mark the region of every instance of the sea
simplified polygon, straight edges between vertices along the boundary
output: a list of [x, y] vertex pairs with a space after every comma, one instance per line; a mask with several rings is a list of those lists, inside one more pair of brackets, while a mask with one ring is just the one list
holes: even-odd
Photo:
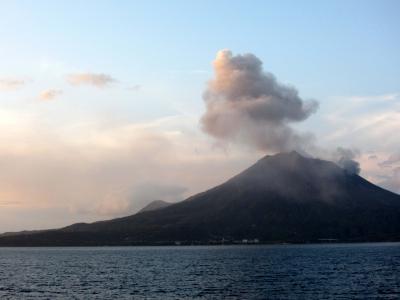
[[268, 245], [204, 246], [122, 247], [99, 247], [21, 248], [0, 248], [0, 299], [400, 299], [400, 243], [366, 243], [362, 244]]

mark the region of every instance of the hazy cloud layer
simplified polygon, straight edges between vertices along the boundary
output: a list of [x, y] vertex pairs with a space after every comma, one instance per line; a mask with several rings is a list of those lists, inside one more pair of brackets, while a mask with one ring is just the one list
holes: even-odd
[[4, 78], [0, 78], [0, 91], [7, 91], [16, 90], [20, 88], [26, 84], [27, 82], [27, 80], [23, 79], [18, 79]]
[[392, 153], [399, 149], [399, 141], [395, 138], [394, 134], [400, 130], [400, 95], [397, 93], [392, 93], [379, 96], [366, 97], [346, 97], [332, 98], [324, 104], [324, 108], [328, 113], [322, 116], [321, 122], [324, 124], [324, 131], [320, 138], [320, 142], [327, 145], [351, 145], [364, 150], [384, 151], [387, 153]]
[[378, 164], [381, 169], [386, 171], [388, 175], [386, 175], [384, 180], [379, 184], [382, 186], [388, 189], [393, 192], [400, 194], [400, 152], [395, 152], [391, 154], [386, 158], [386, 159], [379, 163]]
[[132, 85], [127, 88], [128, 90], [133, 91], [138, 91], [142, 89], [142, 85], [138, 84], [134, 85]]
[[63, 92], [62, 90], [52, 89], [48, 89], [43, 91], [42, 91], [39, 96], [39, 99], [45, 101], [53, 100], [59, 96], [63, 94]]
[[399, 163], [400, 163], [400, 152], [395, 152], [397, 153], [392, 153], [387, 159], [380, 163], [378, 164], [382, 167], [391, 167], [396, 164]]
[[[318, 114], [317, 119], [323, 126], [318, 139], [320, 144], [327, 148], [333, 148], [337, 145], [346, 145], [346, 147], [351, 149], [356, 148], [362, 150], [360, 153], [356, 153], [356, 160], [360, 163], [361, 171], [361, 175], [372, 182], [382, 185], [385, 181], [385, 187], [389, 186], [388, 181], [389, 179], [391, 188], [396, 185], [395, 175], [393, 171], [396, 167], [400, 167], [400, 161], [397, 161], [398, 157], [399, 141], [395, 134], [400, 131], [400, 93], [387, 93], [387, 94], [368, 96], [335, 97], [324, 103], [324, 108], [325, 114]], [[337, 155], [331, 159], [338, 161]], [[400, 181], [397, 186], [400, 192]]]
[[398, 167], [393, 170], [391, 175], [387, 178], [381, 182], [379, 184], [383, 187], [393, 192], [400, 194], [400, 167]]
[[206, 106], [206, 111], [201, 120], [204, 131], [216, 138], [223, 141], [243, 143], [254, 146], [260, 149], [270, 151], [286, 151], [294, 149], [301, 149], [312, 139], [310, 135], [302, 135], [293, 130], [289, 125], [290, 123], [303, 121], [318, 109], [318, 103], [314, 101], [305, 101], [300, 98], [296, 89], [282, 84], [277, 81], [273, 74], [264, 72], [262, 68], [262, 62], [252, 54], [237, 55], [233, 56], [230, 50], [223, 50], [218, 53], [214, 63], [215, 78], [210, 81], [203, 96]]
[[151, 202], [155, 200], [163, 200], [169, 202], [177, 202], [184, 199], [187, 188], [185, 187], [174, 184], [166, 184], [154, 182], [147, 182], [133, 186], [129, 184], [126, 186], [117, 188], [105, 195], [96, 205], [95, 212], [100, 215], [109, 216], [123, 216], [131, 214], [144, 207]]
[[[155, 199], [177, 201], [221, 183], [257, 160], [261, 154], [253, 151], [250, 155], [236, 152], [233, 148], [229, 155], [219, 149], [214, 149], [208, 138], [195, 130], [198, 118], [176, 117], [156, 120], [146, 123], [104, 123], [104, 120], [80, 122], [80, 118], [72, 118], [65, 124], [49, 125], [43, 126], [43, 115], [26, 114], [0, 109], [0, 139], [8, 142], [0, 146], [0, 198], [7, 206], [3, 205], [0, 214], [0, 231], [61, 226], [80, 221], [91, 221], [119, 216], [130, 215]], [[7, 218], [10, 213], [14, 218]]]
[[74, 73], [76, 74], [71, 74], [67, 75], [66, 79], [69, 84], [74, 85], [90, 85], [98, 87], [104, 87], [116, 81], [114, 78], [109, 75], [100, 73], [99, 74], [95, 73]]

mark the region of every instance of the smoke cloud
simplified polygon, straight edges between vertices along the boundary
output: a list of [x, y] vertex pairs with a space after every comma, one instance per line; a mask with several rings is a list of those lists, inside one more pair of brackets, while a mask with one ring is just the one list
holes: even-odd
[[265, 151], [287, 151], [295, 149], [301, 150], [312, 141], [312, 136], [308, 134], [300, 134], [292, 129], [288, 124], [305, 120], [318, 109], [317, 101], [305, 101], [299, 97], [298, 92], [294, 87], [287, 86], [278, 82], [274, 75], [263, 71], [261, 60], [252, 54], [234, 55], [228, 50], [218, 51], [214, 64], [215, 78], [209, 82], [203, 96], [206, 106], [206, 111], [201, 120], [203, 131], [222, 141], [244, 143]]
[[338, 147], [336, 153], [337, 160], [337, 164], [350, 174], [359, 174], [360, 172], [360, 164], [355, 159], [359, 154], [359, 152], [354, 150]]

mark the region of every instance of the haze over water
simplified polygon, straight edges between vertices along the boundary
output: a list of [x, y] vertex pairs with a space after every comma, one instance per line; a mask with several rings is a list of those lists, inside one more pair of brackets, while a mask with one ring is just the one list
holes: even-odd
[[382, 243], [376, 244], [277, 245], [243, 246], [165, 247], [113, 247], [89, 248], [0, 248], [0, 299], [6, 299], [119, 299], [170, 299], [185, 298], [208, 299], [335, 299], [394, 299], [400, 295], [400, 243]]

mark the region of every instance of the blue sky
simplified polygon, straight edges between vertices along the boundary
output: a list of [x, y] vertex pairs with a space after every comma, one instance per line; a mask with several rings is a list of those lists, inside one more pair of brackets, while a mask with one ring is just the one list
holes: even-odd
[[[0, 188], [6, 201], [2, 207], [12, 219], [0, 223], [0, 231], [14, 228], [13, 221], [19, 218], [26, 220], [27, 211], [41, 212], [46, 216], [42, 224], [30, 218], [22, 225], [41, 227], [66, 224], [75, 220], [93, 220], [116, 214], [125, 209], [142, 194], [141, 186], [157, 186], [160, 190], [187, 191], [175, 196], [183, 198], [228, 178], [261, 154], [233, 147], [228, 151], [219, 151], [212, 139], [200, 131], [198, 121], [205, 109], [202, 97], [207, 81], [213, 77], [212, 62], [220, 49], [230, 49], [235, 54], [252, 53], [263, 61], [264, 69], [274, 74], [279, 81], [296, 87], [303, 99], [316, 99], [320, 104], [319, 112], [297, 126], [303, 130], [312, 131], [323, 147], [345, 146], [358, 149], [364, 176], [377, 183], [384, 182], [394, 190], [400, 191], [400, 174], [396, 165], [383, 169], [378, 165], [400, 150], [395, 134], [399, 125], [400, 59], [400, 1], [197, 1], [60, 1], [1, 1], [0, 6], [0, 80], [23, 80], [19, 88], [7, 88], [0, 92], [0, 135], [7, 143], [0, 152], [7, 160], [20, 162], [19, 173]], [[142, 153], [158, 153], [159, 139], [168, 140], [170, 151], [163, 164], [153, 159], [150, 165], [156, 170], [165, 169], [178, 162], [198, 175], [182, 179], [182, 170], [176, 169], [174, 175], [148, 180], [144, 166], [138, 166]], [[74, 87], [66, 81], [67, 74], [107, 74], [114, 80], [101, 89], [85, 84]], [[84, 166], [79, 172], [70, 169], [71, 175], [83, 183], [71, 183], [68, 177], [59, 183], [59, 190], [50, 189], [54, 168], [63, 173], [62, 161]], [[83, 201], [75, 194], [58, 202], [25, 199], [49, 199], [65, 188], [88, 194], [94, 204]], [[123, 193], [113, 184], [96, 194], [87, 192], [96, 182], [124, 182]], [[48, 169], [39, 184], [20, 174], [34, 174], [44, 161]], [[143, 171], [135, 173], [121, 168], [112, 179], [105, 173], [118, 166], [127, 165]], [[204, 165], [216, 161], [225, 170], [210, 176]], [[65, 209], [66, 205], [71, 213], [65, 219], [48, 217], [49, 213]], [[39, 101], [44, 91], [57, 92], [49, 101]], [[188, 152], [177, 159], [175, 146]], [[130, 150], [134, 153], [128, 163], [122, 159]], [[377, 154], [379, 161], [371, 162], [365, 157]], [[112, 156], [113, 150], [122, 160], [116, 163]], [[182, 181], [182, 187], [173, 186], [173, 180]], [[110, 195], [107, 199], [97, 199], [100, 193]], [[22, 194], [14, 192], [20, 189], [30, 191]], [[97, 164], [95, 157], [103, 162]]]
[[[106, 71], [125, 80], [140, 81], [168, 77], [168, 71], [211, 70], [210, 61], [218, 50], [226, 47], [238, 53], [253, 52], [264, 61], [265, 67], [281, 78], [296, 85], [306, 95], [320, 98], [333, 95], [362, 94], [377, 94], [397, 89], [399, 75], [400, 29], [398, 15], [400, 4], [396, 1], [279, 1], [252, 1], [248, 3], [243, 1], [202, 1], [196, 4], [185, 1], [119, 1], [115, 3], [108, 1], [2, 1], [1, 8], [2, 70], [25, 74], [35, 71], [37, 62], [41, 60], [56, 60], [82, 69]], [[181, 74], [169, 75], [169, 77], [185, 77]]]

